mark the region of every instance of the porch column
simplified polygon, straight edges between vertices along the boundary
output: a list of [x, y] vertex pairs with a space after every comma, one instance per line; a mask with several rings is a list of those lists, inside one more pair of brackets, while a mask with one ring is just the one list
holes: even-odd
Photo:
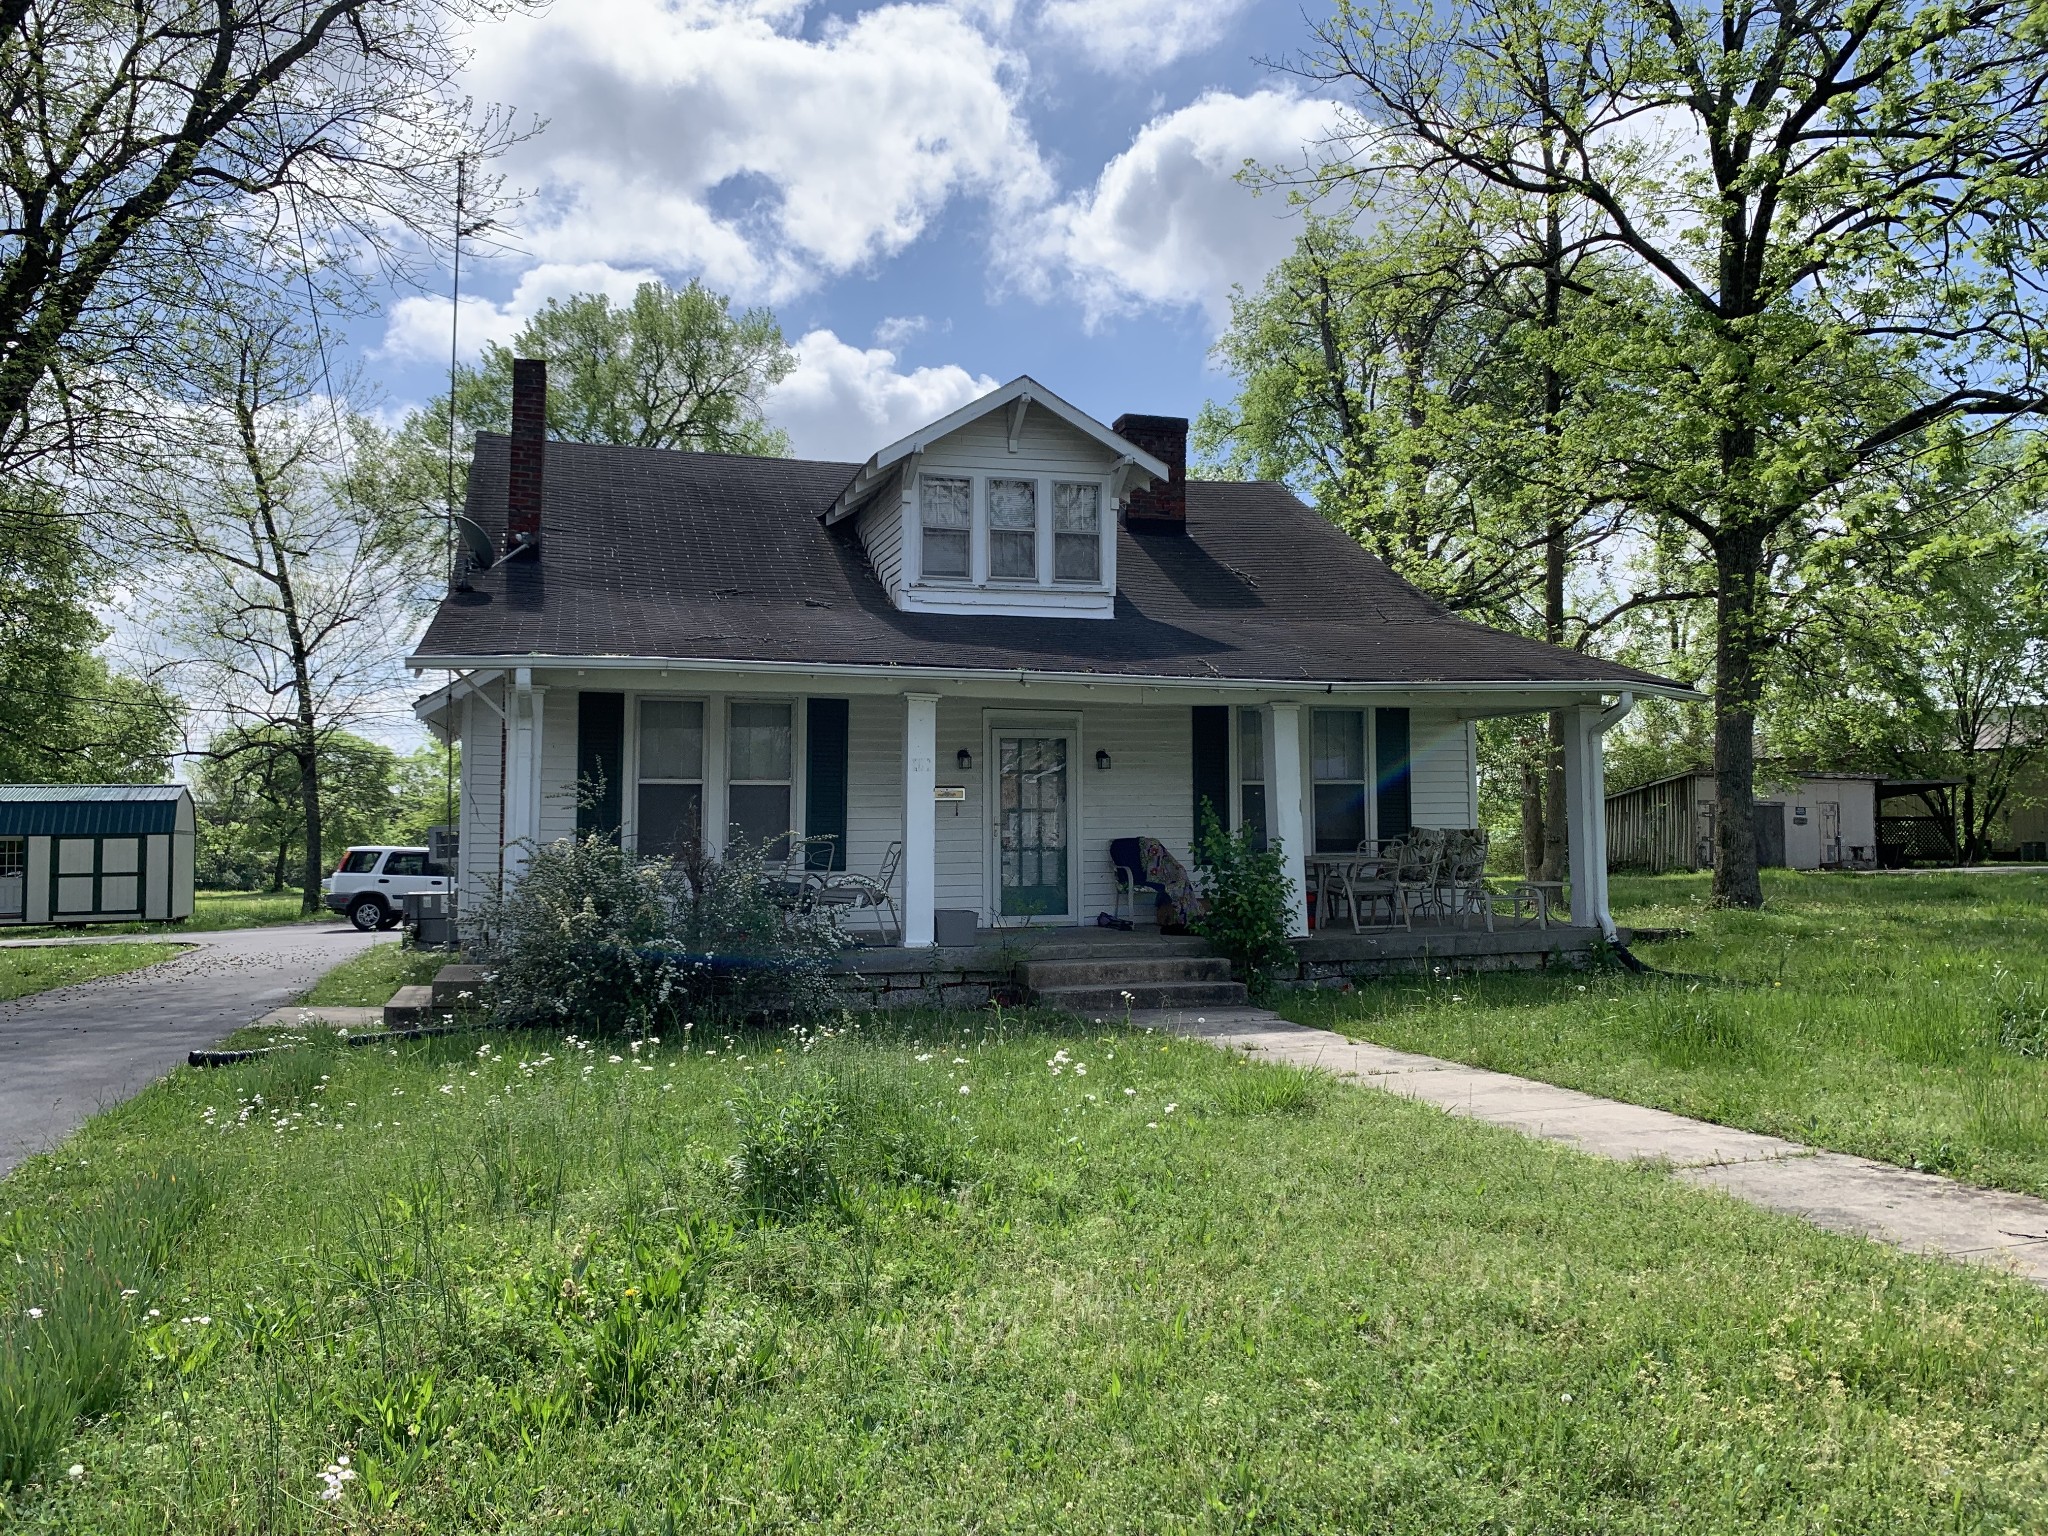
[[1604, 731], [1620, 711], [1608, 718], [1596, 703], [1566, 710], [1565, 761], [1568, 856], [1571, 919], [1576, 926], [1595, 927], [1612, 939], [1615, 930], [1609, 909], [1604, 771]]
[[517, 668], [508, 700], [506, 741], [503, 872], [506, 883], [515, 882], [525, 869], [540, 832], [542, 735], [545, 688], [533, 686], [531, 668]]
[[1269, 841], [1278, 845], [1284, 855], [1284, 869], [1288, 883], [1289, 931], [1295, 938], [1308, 936], [1308, 925], [1305, 857], [1311, 852], [1306, 842], [1308, 821], [1303, 804], [1304, 780], [1301, 740], [1302, 712], [1298, 703], [1276, 701], [1265, 709], [1262, 751]]
[[934, 942], [936, 837], [935, 833], [936, 729], [937, 695], [905, 694], [905, 706], [902, 888], [902, 943], [907, 947], [930, 947]]

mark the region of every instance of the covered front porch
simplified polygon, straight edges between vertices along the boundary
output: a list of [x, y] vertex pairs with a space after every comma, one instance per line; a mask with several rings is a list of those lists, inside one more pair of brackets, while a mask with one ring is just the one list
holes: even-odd
[[[1630, 702], [1594, 685], [1534, 684], [1406, 688], [985, 673], [906, 678], [891, 668], [693, 667], [684, 663], [593, 659], [572, 668], [510, 666], [460, 675], [421, 710], [464, 740], [461, 866], [465, 892], [516, 877], [532, 846], [597, 830], [644, 854], [668, 853], [689, 842], [770, 844], [791, 834], [819, 840], [837, 871], [886, 881], [890, 902], [849, 916], [870, 965], [887, 949], [979, 949], [1041, 930], [1096, 933], [1098, 915], [1120, 911], [1111, 844], [1151, 837], [1191, 870], [1199, 805], [1209, 804], [1232, 829], [1250, 825], [1286, 852], [1291, 930], [1309, 941], [1312, 862], [1419, 829], [1478, 825], [1477, 720], [1564, 707], [1571, 844], [1569, 903], [1550, 929], [1491, 943], [1538, 956], [1612, 928], [1607, 910], [1602, 735]], [[1311, 942], [1391, 963], [1485, 949], [1483, 925], [1431, 925], [1353, 936], [1347, 923]]]

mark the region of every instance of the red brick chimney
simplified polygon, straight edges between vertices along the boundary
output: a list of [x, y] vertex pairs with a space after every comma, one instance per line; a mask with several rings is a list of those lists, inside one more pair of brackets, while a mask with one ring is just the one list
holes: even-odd
[[1168, 465], [1169, 478], [1146, 489], [1129, 492], [1125, 505], [1125, 527], [1134, 533], [1186, 533], [1186, 467], [1189, 420], [1185, 418], [1126, 413], [1112, 423], [1112, 431]]
[[544, 360], [520, 359], [514, 360], [509, 455], [509, 481], [506, 535], [508, 551], [528, 545], [537, 551], [541, 541], [547, 392], [546, 365]]

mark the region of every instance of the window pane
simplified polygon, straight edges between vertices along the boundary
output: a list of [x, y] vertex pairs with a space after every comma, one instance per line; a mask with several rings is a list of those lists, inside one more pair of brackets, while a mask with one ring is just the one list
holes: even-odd
[[1251, 831], [1255, 847], [1264, 850], [1267, 845], [1264, 784], [1246, 783], [1241, 788], [1241, 824]]
[[1056, 483], [1054, 487], [1054, 530], [1059, 533], [1100, 533], [1100, 486], [1092, 483]]
[[1345, 852], [1353, 850], [1365, 839], [1365, 798], [1363, 784], [1339, 783], [1318, 783], [1314, 786], [1315, 844], [1317, 852]]
[[1363, 781], [1365, 777], [1364, 718], [1362, 711], [1341, 711], [1322, 710], [1314, 712], [1313, 731], [1313, 780], [1352, 780]]
[[990, 576], [997, 579], [1028, 580], [1035, 578], [1036, 533], [1001, 532], [992, 530], [989, 537]]
[[954, 532], [928, 529], [923, 532], [922, 574], [928, 577], [965, 577], [969, 575], [969, 534], [964, 531]]
[[988, 483], [989, 519], [991, 528], [1009, 530], [1036, 530], [1036, 480], [992, 478]]
[[700, 839], [702, 791], [699, 785], [643, 784], [639, 788], [637, 826], [637, 850], [644, 856], [675, 857]]
[[1092, 582], [1100, 580], [1100, 534], [1079, 534], [1057, 533], [1054, 540], [1055, 578], [1062, 581]]
[[701, 702], [642, 700], [640, 707], [639, 775], [643, 779], [701, 780], [703, 773], [704, 706]]
[[426, 855], [421, 853], [394, 853], [385, 868], [386, 875], [418, 877], [426, 875]]
[[[729, 737], [729, 778], [734, 781], [763, 780], [789, 781], [792, 750], [791, 706], [785, 703], [734, 703], [731, 707]], [[778, 834], [789, 829], [785, 826], [774, 829]]]
[[971, 526], [972, 484], [969, 479], [931, 476], [921, 476], [920, 481], [920, 506], [922, 526], [928, 529], [966, 530]]
[[768, 851], [770, 857], [781, 857], [786, 851], [786, 837], [790, 830], [790, 787], [784, 785], [733, 785], [729, 791], [729, 818], [734, 839], [756, 848], [767, 842], [772, 845]]
[[376, 850], [350, 850], [343, 865], [343, 872], [351, 874], [365, 874], [373, 871], [382, 855]]
[[1263, 718], [1260, 710], [1247, 708], [1238, 710], [1238, 725], [1239, 777], [1241, 782], [1248, 784], [1263, 783]]

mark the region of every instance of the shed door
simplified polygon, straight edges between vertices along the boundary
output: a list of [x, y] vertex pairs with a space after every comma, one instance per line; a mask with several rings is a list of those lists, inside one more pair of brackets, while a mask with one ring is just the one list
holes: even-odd
[[1753, 805], [1757, 864], [1759, 868], [1778, 868], [1786, 866], [1786, 813], [1783, 803], [1759, 802]]
[[55, 839], [55, 896], [52, 916], [60, 922], [68, 917], [139, 913], [141, 909], [142, 867], [141, 838], [131, 837], [72, 837]]

